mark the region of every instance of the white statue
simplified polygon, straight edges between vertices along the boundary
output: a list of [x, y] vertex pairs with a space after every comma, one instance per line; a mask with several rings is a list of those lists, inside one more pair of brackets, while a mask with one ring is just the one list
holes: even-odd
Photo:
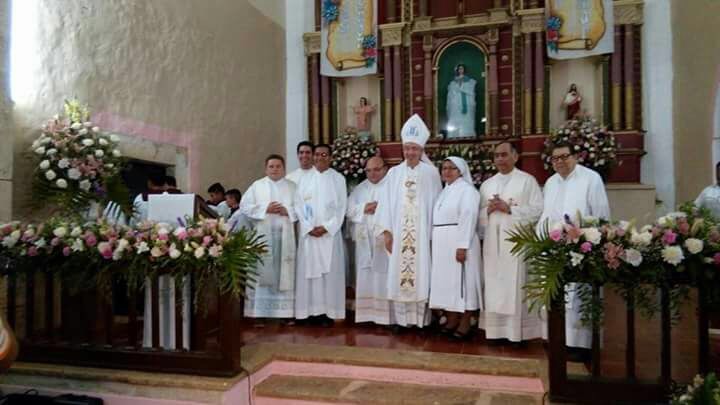
[[476, 103], [475, 96], [475, 89], [477, 81], [466, 75], [465, 65], [459, 64], [454, 68], [455, 78], [448, 84], [446, 109], [448, 121], [446, 129], [447, 131], [447, 138], [457, 138], [476, 137], [475, 126]]

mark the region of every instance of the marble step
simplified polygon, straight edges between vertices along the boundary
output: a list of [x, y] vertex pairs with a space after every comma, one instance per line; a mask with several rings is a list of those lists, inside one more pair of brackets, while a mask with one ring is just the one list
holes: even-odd
[[543, 404], [543, 393], [504, 392], [461, 387], [374, 381], [356, 379], [282, 375], [273, 375], [256, 385], [254, 391], [254, 405], [303, 405], [332, 403], [339, 404], [393, 404], [438, 405], [448, 404], [459, 405], [465, 404], [486, 405], [510, 405]]

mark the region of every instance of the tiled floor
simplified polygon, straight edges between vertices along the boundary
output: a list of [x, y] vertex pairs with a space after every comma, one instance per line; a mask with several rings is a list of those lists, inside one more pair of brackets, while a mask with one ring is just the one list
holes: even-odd
[[450, 341], [447, 337], [426, 329], [410, 329], [394, 335], [389, 328], [367, 323], [356, 324], [348, 320], [336, 322], [332, 328], [312, 325], [284, 325], [277, 321], [266, 321], [263, 326], [257, 325], [255, 321], [250, 319], [243, 326], [242, 338], [245, 344], [274, 342], [366, 347], [465, 354], [488, 355], [523, 358], [545, 358], [545, 352], [541, 340], [528, 341], [522, 348], [508, 345], [489, 345], [479, 329], [473, 339], [465, 342]]

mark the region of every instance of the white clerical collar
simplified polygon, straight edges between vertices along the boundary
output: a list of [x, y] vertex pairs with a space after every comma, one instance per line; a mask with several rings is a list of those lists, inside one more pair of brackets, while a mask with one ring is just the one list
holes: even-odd
[[568, 181], [571, 179], [575, 176], [579, 175], [581, 165], [577, 164], [573, 170], [568, 176], [564, 178], [560, 175], [558, 173], [558, 177], [559, 175], [561, 181], [566, 182], [564, 181]]
[[508, 177], [513, 175], [516, 169], [514, 166], [513, 169], [509, 172], [506, 174], [504, 174], [500, 172], [498, 172], [498, 176], [499, 175], [502, 177]]

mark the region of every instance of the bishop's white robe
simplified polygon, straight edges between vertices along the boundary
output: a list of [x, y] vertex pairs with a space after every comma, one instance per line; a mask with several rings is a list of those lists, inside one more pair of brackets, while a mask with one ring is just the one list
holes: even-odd
[[[573, 171], [564, 179], [557, 173], [550, 177], [546, 183], [543, 191], [544, 197], [544, 209], [537, 226], [538, 232], [542, 231], [547, 221], [549, 227], [558, 222], [564, 221], [565, 214], [575, 221], [578, 215], [610, 219], [610, 210], [606, 191], [601, 176], [596, 172], [578, 164]], [[592, 341], [592, 331], [590, 326], [583, 326], [581, 322], [580, 306], [581, 302], [579, 296], [575, 292], [577, 285], [570, 282], [566, 287], [566, 345], [572, 347], [590, 348]]]
[[371, 183], [368, 179], [362, 182], [353, 190], [348, 200], [347, 215], [348, 222], [351, 226], [351, 236], [355, 244], [356, 287], [355, 296], [355, 322], [372, 322], [385, 325], [390, 324], [390, 305], [387, 292], [388, 282], [388, 257], [384, 249], [384, 238], [375, 234], [376, 215], [364, 213], [366, 204], [378, 201], [380, 191], [384, 183], [384, 179], [376, 184]]
[[[257, 266], [257, 279], [255, 285], [246, 289], [245, 307], [245, 316], [271, 318], [294, 318], [294, 288], [296, 247], [293, 223], [296, 221], [294, 206], [296, 184], [284, 179], [274, 181], [267, 176], [254, 182], [242, 197], [239, 210], [249, 221], [258, 234], [264, 235], [264, 239], [268, 245], [267, 252], [263, 257], [263, 263]], [[280, 202], [288, 212], [288, 216], [266, 213], [270, 202]]]
[[715, 184], [705, 188], [701, 193], [696, 199], [694, 203], [699, 207], [703, 207], [709, 209], [716, 218], [720, 218], [720, 185]]
[[427, 302], [429, 298], [431, 258], [430, 243], [434, 203], [442, 187], [438, 169], [431, 164], [422, 161], [412, 169], [404, 162], [390, 169], [385, 179], [378, 203], [376, 236], [388, 230], [393, 236], [393, 248], [389, 259], [388, 276], [388, 297], [392, 301], [391, 314], [391, 323], [403, 326], [416, 325], [422, 327], [427, 323]]
[[[324, 314], [333, 319], [345, 319], [345, 254], [341, 228], [345, 217], [347, 202], [346, 179], [334, 169], [329, 168], [322, 173], [314, 169], [312, 173], [302, 176], [298, 183], [295, 201], [295, 209], [299, 225], [296, 282], [296, 294], [295, 317], [301, 319]], [[328, 232], [320, 237], [311, 236], [309, 232], [316, 226], [323, 226]]]
[[[527, 280], [527, 267], [521, 259], [510, 253], [513, 244], [507, 241], [508, 232], [513, 230], [516, 226], [535, 223], [543, 211], [543, 199], [541, 190], [535, 178], [531, 175], [518, 169], [513, 169], [509, 174], [498, 173], [483, 183], [480, 189], [481, 201], [480, 214], [480, 223], [484, 231], [483, 257], [484, 265], [485, 311], [480, 314], [479, 327], [484, 330], [487, 339], [499, 339], [503, 338], [516, 342], [543, 337], [543, 321], [536, 313], [529, 314], [523, 288]], [[510, 205], [510, 214], [496, 211], [488, 216], [487, 209], [495, 194]]]
[[[432, 263], [429, 307], [459, 313], [481, 309], [481, 280], [482, 266], [480, 242], [477, 231], [478, 211], [480, 196], [474, 187], [462, 178], [458, 178], [442, 190], [434, 205], [432, 236]], [[456, 260], [456, 249], [466, 249], [466, 261], [462, 264]]]

